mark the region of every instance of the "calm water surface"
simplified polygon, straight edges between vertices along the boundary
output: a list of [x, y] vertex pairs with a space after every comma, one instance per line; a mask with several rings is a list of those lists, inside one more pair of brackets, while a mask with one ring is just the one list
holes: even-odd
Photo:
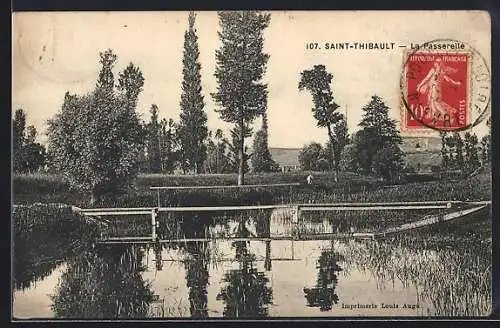
[[[411, 316], [434, 315], [488, 315], [491, 298], [490, 266], [481, 266], [483, 255], [452, 250], [431, 250], [407, 247], [397, 241], [334, 241], [330, 240], [304, 241], [285, 240], [238, 242], [227, 240], [188, 242], [175, 244], [147, 245], [120, 244], [94, 247], [64, 260], [52, 257], [42, 263], [28, 257], [16, 262], [24, 268], [16, 279], [13, 310], [15, 318], [169, 318], [315, 316]], [[202, 228], [206, 237], [262, 235], [258, 220], [239, 220], [231, 218], [224, 223], [212, 223]], [[278, 216], [270, 219], [265, 229], [267, 236], [288, 235], [291, 229], [291, 223]], [[333, 228], [326, 219], [319, 222], [306, 224], [301, 230], [317, 233], [332, 232]], [[35, 277], [24, 277], [31, 267]]]

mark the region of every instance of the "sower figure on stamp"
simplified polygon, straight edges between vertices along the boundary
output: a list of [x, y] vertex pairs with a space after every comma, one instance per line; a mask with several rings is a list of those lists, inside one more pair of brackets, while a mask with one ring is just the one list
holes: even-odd
[[452, 118], [458, 111], [457, 109], [451, 106], [442, 100], [442, 84], [444, 80], [450, 83], [455, 87], [458, 87], [461, 83], [460, 81], [456, 81], [447, 76], [457, 72], [457, 69], [447, 66], [442, 63], [441, 58], [437, 58], [434, 63], [434, 67], [430, 69], [428, 73], [422, 81], [417, 86], [417, 91], [422, 94], [428, 92], [428, 105], [434, 117], [434, 123], [436, 126], [439, 116], [443, 116], [443, 126], [446, 118], [452, 121]]

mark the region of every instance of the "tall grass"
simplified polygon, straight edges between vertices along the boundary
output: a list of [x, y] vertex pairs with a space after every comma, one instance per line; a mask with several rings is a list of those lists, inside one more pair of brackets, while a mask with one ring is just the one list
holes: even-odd
[[177, 298], [167, 299], [164, 297], [156, 302], [151, 304], [148, 313], [147, 318], [174, 318], [190, 317], [190, 311], [189, 309], [190, 305], [188, 301], [182, 298]]
[[[415, 286], [421, 309], [425, 308], [423, 315], [442, 316], [485, 316], [490, 314], [492, 297], [491, 290], [491, 276], [492, 272], [491, 253], [491, 245], [488, 241], [488, 234], [482, 234], [481, 240], [471, 240], [451, 229], [441, 233], [441, 237], [447, 236], [450, 242], [443, 244], [434, 244], [434, 249], [430, 249], [427, 244], [423, 242], [424, 236], [412, 236], [407, 241], [405, 234], [392, 241], [371, 241], [362, 243], [353, 241], [343, 245], [339, 243], [336, 248], [345, 258], [344, 266], [347, 272], [353, 268], [366, 272], [370, 272], [381, 288], [386, 283], [398, 279], [406, 286]], [[483, 217], [480, 221], [488, 222], [488, 218]], [[456, 230], [464, 229], [455, 227]]]

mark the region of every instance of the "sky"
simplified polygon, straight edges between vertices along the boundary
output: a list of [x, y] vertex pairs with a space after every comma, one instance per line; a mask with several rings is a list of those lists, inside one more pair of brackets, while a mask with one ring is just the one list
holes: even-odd
[[[411, 43], [420, 44], [434, 39], [445, 38], [460, 40], [472, 46], [490, 63], [490, 21], [488, 13], [479, 11], [431, 12], [291, 11], [272, 11], [270, 24], [265, 33], [264, 51], [270, 55], [263, 81], [268, 84], [269, 146], [298, 148], [313, 141], [326, 142], [327, 130], [317, 127], [311, 111], [313, 104], [309, 92], [297, 90], [300, 72], [317, 64], [324, 64], [329, 72], [333, 74], [332, 88], [335, 102], [340, 105], [340, 111], [346, 114], [350, 133], [357, 130], [362, 113], [361, 108], [368, 103], [374, 94], [380, 96], [390, 108], [390, 117], [399, 122], [401, 113], [399, 84], [404, 51], [409, 48]], [[28, 124], [34, 124], [40, 134], [39, 139], [45, 141], [46, 121], [60, 110], [65, 92], [83, 94], [90, 91], [95, 85], [99, 68], [99, 52], [111, 48], [119, 56], [114, 71], [116, 77], [131, 62], [140, 67], [145, 79], [144, 90], [139, 97], [137, 109], [143, 119], [148, 121], [151, 104], [158, 105], [161, 117], [179, 120], [184, 33], [188, 26], [188, 12], [26, 12], [13, 14], [13, 97], [12, 112], [21, 107], [27, 112]], [[209, 94], [216, 91], [215, 68], [215, 51], [220, 45], [217, 33], [219, 28], [217, 12], [197, 12], [196, 23], [199, 44], [202, 86], [209, 129], [223, 128], [226, 132], [230, 126], [222, 121], [215, 111], [217, 107]], [[325, 49], [325, 43], [337, 43], [354, 42], [394, 43], [393, 49], [347, 49]], [[307, 43], [317, 43], [321, 49], [306, 49]], [[254, 131], [260, 127], [260, 120], [255, 120]]]

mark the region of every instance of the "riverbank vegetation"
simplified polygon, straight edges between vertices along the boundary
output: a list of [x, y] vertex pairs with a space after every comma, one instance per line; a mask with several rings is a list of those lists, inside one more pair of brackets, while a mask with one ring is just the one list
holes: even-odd
[[[301, 183], [298, 186], [246, 188], [165, 190], [160, 192], [161, 206], [171, 206], [188, 205], [195, 206], [244, 205], [286, 203], [354, 201], [358, 202], [397, 201], [470, 200], [491, 200], [491, 170], [486, 170], [473, 177], [457, 180], [442, 180], [405, 183], [388, 185], [376, 179], [351, 173], [341, 173], [339, 182], [335, 183], [330, 172], [313, 173], [316, 178], [311, 186], [304, 183], [307, 172], [273, 173], [247, 175], [247, 184], [292, 183]], [[156, 191], [149, 190], [149, 186], [231, 185], [236, 174], [202, 175], [172, 175], [151, 174], [147, 175], [139, 175], [131, 189], [117, 197], [102, 201], [98, 206], [114, 206], [133, 207], [137, 206], [154, 207], [157, 203]], [[18, 204], [27, 204], [39, 202], [48, 203], [65, 203], [77, 206], [88, 207], [88, 195], [71, 189], [59, 176], [47, 174], [25, 174], [14, 176], [13, 187], [13, 203]]]
[[72, 211], [71, 207], [59, 204], [34, 204], [17, 206], [13, 208], [12, 215], [14, 254], [13, 260], [14, 274], [14, 286], [19, 289], [27, 288], [33, 283], [49, 275], [55, 267], [82, 250], [87, 248], [94, 242], [94, 238], [98, 235], [98, 226]]
[[[271, 188], [264, 187], [237, 189], [233, 188], [188, 190], [190, 189], [160, 191], [160, 206], [208, 206], [310, 203], [349, 202], [426, 201], [451, 200], [466, 201], [490, 200], [491, 176], [489, 172], [483, 172], [475, 176], [461, 180], [434, 181], [393, 185], [386, 185], [377, 180], [353, 174], [343, 175], [336, 185], [327, 173], [322, 173], [313, 185], [302, 184], [298, 186]], [[310, 222], [311, 227], [303, 228], [326, 233], [333, 232], [342, 233], [355, 232], [375, 232], [406, 223], [420, 220], [425, 215], [444, 213], [445, 210], [394, 211], [318, 212], [305, 212], [300, 216], [304, 222]], [[158, 201], [156, 191], [149, 190], [150, 185], [175, 185], [179, 186], [204, 185], [230, 185], [234, 175], [212, 175], [178, 176], [146, 175], [138, 177], [134, 189], [99, 205], [107, 207], [156, 207]], [[271, 219], [269, 210], [229, 212], [172, 213], [160, 215], [158, 219], [160, 223], [158, 234], [166, 238], [205, 237], [205, 228], [220, 220], [254, 217], [261, 225]], [[14, 202], [18, 204], [45, 203], [65, 203], [82, 207], [86, 207], [85, 195], [69, 191], [69, 186], [53, 175], [19, 175], [14, 177]], [[128, 216], [126, 224], [121, 223], [124, 218], [108, 217], [109, 225], [105, 235], [114, 236], [146, 236], [151, 234], [149, 221], [142, 216], [136, 217]], [[278, 183], [299, 182], [303, 177], [301, 173], [267, 173], [256, 175], [248, 175], [248, 183]], [[436, 230], [425, 230], [430, 237], [428, 243], [446, 241], [448, 237], [431, 238], [443, 229], [448, 230], [453, 226], [447, 223], [442, 225]], [[491, 216], [481, 212], [482, 218], [474, 227], [484, 232], [491, 231]], [[325, 220], [335, 227], [334, 231], [317, 231], [318, 225]], [[292, 213], [284, 213], [285, 221], [289, 221]], [[488, 238], [483, 234], [479, 239], [484, 240]]]
[[438, 251], [408, 245], [402, 246], [394, 243], [380, 242], [370, 242], [362, 243], [351, 241], [336, 248], [344, 257], [343, 267], [344, 273], [348, 275], [349, 271], [355, 268], [364, 272], [370, 272], [381, 288], [399, 280], [406, 286], [414, 286], [417, 290], [417, 300], [420, 304], [418, 312], [422, 315], [445, 316], [488, 316], [491, 312], [492, 297], [491, 286], [491, 249], [480, 244], [471, 248], [469, 244], [455, 243], [454, 248], [442, 248]]

